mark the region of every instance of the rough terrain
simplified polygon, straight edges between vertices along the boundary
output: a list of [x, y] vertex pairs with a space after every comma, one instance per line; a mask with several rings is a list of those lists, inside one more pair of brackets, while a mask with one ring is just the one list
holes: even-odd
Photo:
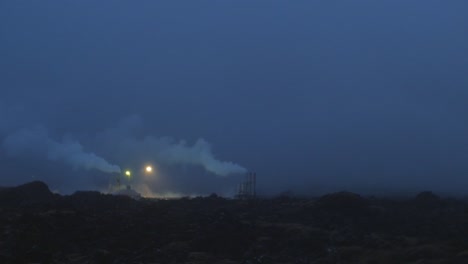
[[390, 263], [468, 263], [468, 202], [452, 199], [443, 199], [429, 192], [424, 192], [410, 199], [401, 200], [364, 198], [356, 194], [344, 192], [331, 194], [315, 199], [284, 196], [269, 199], [243, 200], [226, 199], [213, 195], [209, 197], [162, 200], [144, 199], [137, 201], [127, 197], [106, 195], [95, 192], [78, 192], [69, 196], [61, 196], [51, 193], [44, 183], [34, 182], [17, 187], [0, 189], [0, 263], [226, 263], [362, 263], [367, 264]]

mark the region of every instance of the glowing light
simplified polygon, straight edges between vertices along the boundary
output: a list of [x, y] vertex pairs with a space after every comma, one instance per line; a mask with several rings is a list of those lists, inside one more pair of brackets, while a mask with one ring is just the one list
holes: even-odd
[[131, 175], [131, 173], [128, 169], [126, 172], [125, 170], [125, 175], [128, 177], [132, 176]]
[[145, 170], [146, 170], [146, 172], [150, 173], [151, 171], [152, 173], [153, 169], [151, 166], [147, 166]]

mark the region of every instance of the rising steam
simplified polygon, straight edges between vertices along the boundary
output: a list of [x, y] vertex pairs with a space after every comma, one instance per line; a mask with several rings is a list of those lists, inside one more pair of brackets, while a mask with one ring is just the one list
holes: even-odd
[[[125, 163], [131, 160], [140, 162], [150, 159], [159, 164], [174, 165], [186, 165], [201, 166], [207, 171], [220, 176], [227, 176], [233, 174], [241, 174], [246, 172], [245, 168], [235, 163], [227, 161], [222, 161], [216, 158], [209, 143], [203, 139], [198, 139], [192, 146], [184, 141], [176, 141], [168, 137], [160, 137], [148, 136], [140, 138], [134, 135], [135, 129], [141, 125], [141, 120], [137, 115], [123, 120], [116, 128], [109, 129], [97, 135], [97, 141], [93, 145], [100, 150], [107, 150], [108, 157]], [[109, 173], [120, 173], [120, 167], [109, 163], [103, 158], [91, 152], [86, 152], [78, 141], [66, 138], [60, 141], [53, 139], [44, 127], [39, 126], [31, 129], [23, 129], [10, 134], [3, 140], [3, 145], [9, 155], [14, 156], [23, 156], [28, 155], [36, 157], [43, 157], [49, 160], [63, 162], [75, 168], [94, 169]]]
[[139, 137], [135, 136], [142, 125], [142, 119], [137, 116], [132, 116], [123, 120], [117, 127], [109, 129], [98, 135], [97, 142], [110, 153], [118, 154], [120, 156], [130, 155], [135, 158], [146, 159], [151, 158], [158, 163], [170, 165], [190, 165], [201, 166], [207, 171], [220, 176], [227, 176], [233, 174], [242, 174], [247, 171], [245, 168], [235, 163], [227, 161], [222, 161], [216, 158], [212, 151], [211, 145], [203, 139], [198, 139], [193, 145], [187, 144], [185, 140], [177, 141], [169, 137], [159, 137], [151, 136]]
[[200, 139], [192, 146], [187, 145], [185, 141], [181, 141], [177, 143], [173, 142], [173, 140], [169, 138], [162, 138], [146, 137], [142, 142], [134, 141], [134, 144], [140, 144], [151, 148], [156, 158], [160, 162], [170, 164], [184, 164], [197, 165], [201, 166], [206, 170], [220, 176], [226, 176], [232, 174], [246, 173], [246, 169], [239, 165], [232, 162], [217, 160], [212, 152], [210, 144], [203, 139]]
[[53, 139], [48, 135], [47, 130], [42, 127], [36, 127], [31, 129], [24, 129], [9, 135], [4, 140], [3, 144], [8, 153], [13, 156], [26, 155], [31, 155], [43, 157], [53, 161], [61, 161], [76, 168], [95, 169], [108, 173], [120, 173], [120, 169], [119, 166], [111, 164], [101, 157], [97, 156], [96, 154], [84, 151], [82, 145], [78, 142], [70, 139], [66, 139], [61, 142], [59, 142]]

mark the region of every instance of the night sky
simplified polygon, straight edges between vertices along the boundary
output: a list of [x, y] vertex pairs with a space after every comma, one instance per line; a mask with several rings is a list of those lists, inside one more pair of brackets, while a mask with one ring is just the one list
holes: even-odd
[[448, 193], [464, 193], [468, 187], [468, 1], [415, 0], [293, 1], [70, 1], [0, 1], [0, 185], [13, 185], [35, 180], [44, 180], [54, 192], [69, 193], [79, 189], [105, 190], [116, 175], [109, 172], [115, 166], [137, 172], [147, 164], [153, 164], [157, 171], [151, 180], [142, 175], [135, 175], [134, 185], [151, 193], [208, 194], [212, 192], [230, 196], [246, 170], [257, 171], [259, 193], [274, 194], [289, 190], [299, 193], [320, 193], [345, 189], [363, 193], [408, 192], [426, 190]]

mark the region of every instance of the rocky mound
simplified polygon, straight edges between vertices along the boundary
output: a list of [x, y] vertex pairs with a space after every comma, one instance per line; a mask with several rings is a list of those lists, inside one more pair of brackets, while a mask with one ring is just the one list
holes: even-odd
[[416, 195], [416, 196], [414, 199], [415, 202], [423, 204], [436, 204], [441, 202], [441, 198], [437, 195], [430, 191], [424, 191], [420, 193]]
[[35, 181], [28, 183], [16, 187], [6, 188], [0, 189], [0, 205], [5, 206], [25, 206], [34, 205], [42, 203], [48, 203], [53, 202], [57, 197], [51, 192], [46, 184], [40, 181]]
[[368, 206], [368, 201], [364, 198], [357, 194], [343, 191], [344, 192], [340, 192], [324, 195], [317, 201], [317, 205], [319, 208], [331, 210], [350, 210], [363, 209]]
[[136, 200], [135, 200], [128, 196], [122, 195], [117, 195], [105, 194], [95, 191], [78, 191], [73, 194], [69, 196], [63, 197], [64, 203], [75, 208], [96, 211], [119, 209], [130, 207], [136, 205]]
[[[348, 192], [331, 193], [318, 199], [290, 197], [286, 199], [266, 199], [246, 200], [226, 199], [217, 196], [176, 199], [133, 199], [127, 196], [112, 195], [86, 191], [67, 196], [54, 196], [43, 183], [37, 182], [13, 188], [0, 190], [0, 202], [23, 204], [31, 201], [57, 199], [46, 206], [36, 203], [31, 206], [0, 207], [0, 263], [227, 263], [321, 263], [325, 264], [340, 263], [386, 264], [401, 263], [468, 263], [468, 201], [441, 198], [429, 192], [424, 192], [414, 198], [399, 200], [371, 198], [367, 199], [356, 194]], [[420, 205], [427, 202], [427, 208]]]

